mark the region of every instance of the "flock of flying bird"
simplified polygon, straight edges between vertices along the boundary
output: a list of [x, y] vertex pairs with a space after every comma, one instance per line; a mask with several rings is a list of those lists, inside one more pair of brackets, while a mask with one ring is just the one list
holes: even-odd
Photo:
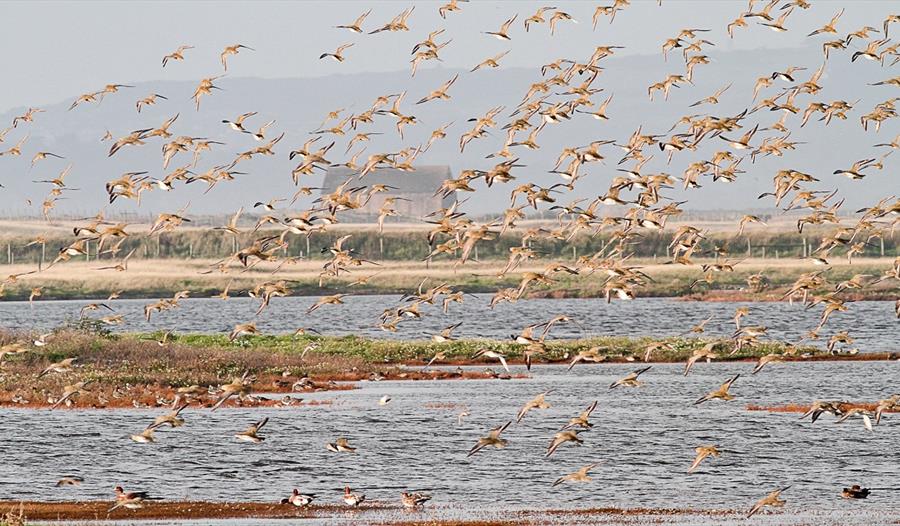
[[[459, 200], [428, 215], [430, 259], [445, 255], [461, 265], [472, 259], [475, 246], [509, 233], [521, 232], [521, 244], [512, 248], [501, 276], [540, 256], [529, 241], [543, 238], [567, 241], [582, 234], [609, 233], [611, 241], [597, 253], [547, 265], [543, 271], [522, 272], [519, 286], [497, 290], [490, 305], [521, 300], [535, 286], [553, 284], [558, 274], [587, 275], [600, 272], [607, 301], [633, 299], [650, 277], [629, 262], [630, 249], [647, 232], [661, 231], [684, 210], [664, 193], [679, 184], [687, 191], [709, 183], [735, 181], [743, 172], [741, 166], [760, 157], [788, 155], [805, 144], [791, 139], [791, 131], [810, 125], [826, 126], [855, 112], [863, 130], [878, 132], [883, 123], [897, 116], [895, 96], [864, 110], [854, 102], [817, 100], [829, 61], [867, 59], [887, 69], [900, 61], [900, 42], [892, 43], [888, 33], [900, 14], [852, 31], [838, 30], [843, 9], [808, 35], [822, 40], [823, 62], [806, 78], [800, 65], [765, 73], [754, 83], [750, 105], [734, 116], [715, 112], [721, 98], [738, 95], [727, 85], [689, 105], [706, 112], [682, 117], [665, 133], [651, 134], [638, 128], [625, 141], [599, 140], [561, 150], [552, 171], [561, 181], [548, 187], [526, 182], [512, 187], [510, 205], [498, 219], [480, 223], [467, 216]], [[208, 272], [231, 273], [266, 263], [277, 263], [273, 274], [299, 259], [284, 255], [292, 236], [308, 236], [338, 223], [342, 212], [364, 208], [374, 196], [397, 189], [366, 182], [366, 175], [388, 167], [416, 174], [414, 161], [437, 141], [446, 140], [453, 122], [433, 130], [424, 143], [359, 159], [363, 149], [338, 162], [335, 143], [350, 135], [343, 155], [375, 134], [364, 130], [376, 120], [392, 120], [400, 141], [419, 123], [412, 111], [419, 104], [445, 104], [460, 76], [500, 66], [506, 50], [476, 63], [469, 73], [458, 73], [412, 104], [406, 92], [378, 96], [365, 111], [330, 111], [312, 137], [285, 154], [298, 164], [289, 174], [297, 188], [290, 204], [318, 189], [300, 184], [306, 178], [333, 167], [346, 167], [355, 173], [334, 191], [320, 196], [309, 209], [294, 214], [281, 211], [278, 198], [253, 206], [262, 210], [249, 243], [211, 267]], [[466, 169], [441, 184], [434, 195], [450, 196], [514, 182], [521, 167], [517, 149], [537, 150], [540, 132], [584, 115], [611, 122], [616, 112], [612, 95], [598, 97], [605, 60], [622, 46], [599, 45], [585, 57], [568, 57], [543, 65], [510, 114], [501, 105], [467, 121], [473, 125], [459, 136], [459, 152], [499, 128], [507, 136], [500, 149], [486, 157], [499, 162], [490, 169]], [[900, 257], [880, 276], [860, 274], [835, 284], [829, 281], [828, 257], [842, 249], [850, 260], [900, 224], [900, 199], [892, 195], [850, 215], [835, 192], [815, 187], [820, 178], [786, 166], [773, 175], [773, 188], [759, 197], [787, 211], [806, 210], [797, 222], [798, 232], [811, 225], [834, 225], [808, 259], [824, 269], [801, 274], [783, 298], [823, 309], [819, 326], [800, 337], [800, 342], [820, 339], [831, 314], [850, 309], [840, 293], [900, 280]], [[203, 153], [225, 145], [223, 141], [174, 134], [180, 115], [115, 139], [109, 132], [100, 140], [112, 142], [108, 154], [161, 142], [163, 170], [183, 159], [185, 163], [159, 179], [143, 171], [130, 171], [105, 183], [109, 201], [139, 200], [145, 191], [175, 192], [181, 186], [203, 181], [209, 190], [229, 182], [256, 156], [273, 156], [287, 133], [274, 131], [276, 120], [258, 121], [257, 111], [221, 119], [234, 142], [247, 138], [259, 144], [236, 155], [232, 162], [199, 171]], [[672, 234], [671, 263], [701, 269], [693, 285], [714, 282], [716, 274], [735, 270], [726, 246], [711, 246], [704, 229], [684, 224]], [[686, 28], [661, 43], [666, 62], [679, 50], [685, 69], [647, 87], [651, 101], [687, 84], [709, 64], [707, 28]], [[76, 226], [72, 242], [61, 248], [48, 268], [86, 254], [89, 242], [96, 242], [99, 252], [118, 257], [133, 225], [108, 221], [102, 212], [87, 224]], [[735, 39], [752, 24], [785, 33], [812, 4], [805, 0], [753, 0], [725, 29]], [[440, 302], [445, 313], [465, 295], [444, 283], [426, 288], [425, 282], [381, 315], [380, 328], [396, 332], [400, 323], [422, 317], [426, 308]], [[525, 19], [515, 14], [484, 34], [507, 43], [546, 24], [549, 35], [562, 35], [575, 17], [556, 7], [543, 7]], [[558, 204], [557, 193], [572, 192], [588, 166], [611, 158], [616, 148], [623, 152], [607, 192], [592, 200]], [[693, 353], [685, 367], [686, 376], [695, 363], [759, 344], [768, 328], [741, 324], [749, 309], [740, 307], [734, 315], [736, 330], [730, 342], [712, 341]], [[374, 263], [348, 246], [353, 238], [347, 234], [322, 251], [330, 256], [320, 271], [322, 283]], [[843, 420], [858, 416], [870, 432], [886, 410], [900, 410], [900, 395], [880, 401], [876, 411], [849, 409], [841, 401], [818, 401], [808, 413], [814, 421], [825, 411]], [[183, 426], [182, 411], [207, 390], [196, 386], [181, 390], [170, 411], [130, 438], [141, 443], [154, 443], [154, 429]], [[874, 145], [876, 153], [833, 172], [859, 182], [885, 166], [886, 160], [900, 145], [900, 137]], [[528, 327], [512, 339], [521, 346], [528, 366], [545, 351], [545, 340], [554, 324], [576, 322], [563, 315]], [[643, 170], [657, 148], [670, 162], [709, 143], [717, 150], [711, 157], [690, 163], [680, 177]], [[250, 46], [234, 43], [220, 53], [223, 72], [201, 79], [193, 95], [197, 112], [203, 100], [222, 89], [217, 84], [241, 54], [257, 52]], [[371, 10], [337, 29], [356, 34], [408, 31], [416, 7], [409, 7], [382, 26], [367, 24]], [[549, 457], [566, 444], [580, 444], [597, 401], [554, 434], [545, 454]], [[438, 28], [412, 48], [411, 75], [426, 61], [440, 61], [440, 51], [453, 42]], [[247, 292], [259, 301], [258, 316], [274, 298], [290, 294], [290, 281], [272, 278]], [[244, 398], [252, 393], [253, 375], [246, 374], [220, 386], [213, 411], [234, 396]], [[558, 212], [558, 228], [520, 229], [516, 223], [543, 206]], [[147, 235], [162, 235], [190, 222], [186, 208], [157, 216]], [[79, 96], [68, 109], [78, 111], [134, 87], [109, 83], [103, 89]], [[55, 202], [68, 191], [69, 164], [56, 178], [36, 182], [52, 185], [42, 207], [48, 221]], [[469, 457], [486, 448], [504, 448], [511, 420], [478, 439]], [[0, 132], [0, 141], [27, 128], [44, 110], [32, 107]], [[154, 313], [176, 309], [189, 290], [144, 306], [148, 322]], [[116, 507], [139, 508], [150, 496], [116, 487]], [[595, 26], [629, 8], [629, 0], [598, 6], [591, 22]], [[729, 389], [741, 377], [738, 373], [695, 402], [732, 399]], [[184, 44], [162, 58], [162, 68], [188, 61], [195, 48]], [[52, 407], [71, 403], [91, 382], [86, 379], [67, 386]], [[320, 60], [352, 61], [352, 41], [320, 55]], [[235, 435], [238, 440], [259, 444], [266, 418]], [[717, 445], [701, 445], [688, 472], [721, 453]], [[749, 516], [766, 506], [781, 506], [784, 487], [771, 492], [752, 507]], [[613, 383], [610, 388], [639, 388], [646, 366]], [[604, 361], [604, 349], [592, 348], [573, 356], [570, 364]], [[240, 239], [242, 209], [216, 231]], [[515, 418], [518, 423], [532, 410], [547, 408], [547, 391], [527, 403]], [[231, 341], [260, 333], [253, 320], [234, 325]], [[29, 136], [26, 131], [0, 157], [25, 156]], [[761, 357], [752, 374], [798, 350], [793, 343], [784, 352]], [[587, 482], [596, 462], [553, 482]], [[49, 365], [40, 375], [74, 373], [74, 359]], [[135, 102], [138, 114], [168, 98], [153, 92]], [[431, 498], [423, 493], [402, 493], [402, 505], [415, 509]], [[345, 293], [321, 297], [306, 312], [341, 304]], [[379, 224], [396, 215], [396, 197], [387, 197], [379, 213]], [[848, 331], [837, 331], [828, 338], [828, 351], [853, 341]], [[315, 497], [295, 490], [283, 502], [308, 507]], [[31, 154], [31, 167], [64, 155], [40, 150]], [[463, 8], [464, 0], [452, 0], [438, 9], [444, 19]], [[339, 454], [355, 450], [343, 437], [326, 447]], [[507, 364], [505, 354], [485, 349], [475, 355]], [[343, 501], [358, 506], [366, 497], [346, 488]], [[126, 272], [133, 250], [106, 270]], [[454, 324], [432, 337], [437, 343], [453, 340]], [[116, 292], [106, 302], [86, 305], [81, 312], [108, 310]], [[857, 486], [844, 489], [844, 497], [865, 498], [868, 491]], [[646, 347], [646, 362], [669, 344], [657, 342]], [[765, 275], [755, 274], [748, 279], [750, 289], [765, 287]], [[736, 226], [738, 231], [763, 219], [746, 214]], [[712, 253], [715, 261], [698, 266], [691, 258]], [[107, 324], [123, 324], [123, 316], [114, 314], [100, 319]], [[875, 84], [900, 87], [899, 76]], [[773, 122], [751, 121], [751, 117], [777, 115]], [[687, 333], [702, 334], [706, 319]], [[24, 275], [7, 276], [0, 289]], [[78, 477], [68, 477], [59, 484], [78, 484]], [[30, 300], [40, 297], [42, 287], [33, 288]], [[439, 351], [428, 365], [445, 359]], [[217, 297], [228, 299], [228, 288]], [[34, 345], [45, 346], [44, 335]], [[297, 334], [316, 331], [302, 327]]]

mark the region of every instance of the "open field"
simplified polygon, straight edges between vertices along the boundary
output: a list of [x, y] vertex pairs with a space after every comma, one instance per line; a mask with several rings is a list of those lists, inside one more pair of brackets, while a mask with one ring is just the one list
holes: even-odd
[[[251, 233], [253, 221], [245, 217], [244, 232], [237, 237], [198, 226], [221, 224], [220, 218], [200, 218], [172, 233], [147, 237], [148, 225], [131, 223], [117, 255], [99, 254], [97, 241], [88, 242], [88, 254], [48, 268], [60, 248], [72, 242], [72, 228], [85, 221], [0, 221], [0, 276], [21, 276], [5, 279], [0, 287], [0, 298], [7, 300], [28, 299], [34, 287], [43, 287], [38, 301], [50, 299], [103, 298], [120, 289], [123, 297], [163, 297], [179, 290], [189, 290], [197, 296], [217, 294], [230, 284], [236, 294], [267, 280], [288, 279], [293, 295], [316, 295], [341, 291], [360, 294], [410, 292], [425, 278], [442, 281], [467, 292], [493, 292], [502, 287], [518, 286], [522, 271], [540, 271], [553, 262], [578, 267], [578, 258], [604, 252], [611, 241], [608, 233], [583, 234], [564, 240], [539, 236], [528, 243], [537, 257], [501, 276], [512, 249], [522, 243], [519, 236], [508, 233], [476, 246], [472, 259], [462, 266], [444, 254], [429, 262], [424, 261], [432, 247], [426, 242], [428, 223], [396, 223], [386, 225], [382, 234], [374, 224], [339, 224], [325, 232], [317, 232], [308, 237], [288, 235], [286, 250], [277, 254], [279, 261], [244, 268], [235, 263], [224, 274], [217, 264], [257, 238], [278, 235], [281, 231], [264, 229]], [[656, 280], [637, 290], [638, 296], [690, 296], [695, 299], [714, 299], [724, 290], [733, 298], [770, 299], [780, 297], [782, 289], [804, 272], [820, 269], [808, 258], [823, 237], [834, 234], [834, 228], [812, 227], [798, 236], [789, 216], [769, 218], [769, 226], [749, 225], [741, 236], [734, 235], [734, 221], [697, 218], [690, 223], [706, 232], [705, 245], [726, 248], [731, 255], [723, 261], [734, 266], [734, 272], [715, 273], [713, 284], [694, 282], [705, 275], [700, 266], [714, 262], [710, 252], [695, 252], [692, 266], [669, 264], [671, 236], [681, 223], [674, 219], [666, 232], [645, 232], [631, 248], [633, 254], [624, 265], [637, 266]], [[872, 281], [889, 269], [898, 253], [898, 242], [892, 234], [873, 240], [850, 263], [841, 247], [830, 252], [828, 280], [836, 283], [857, 274], [870, 274]], [[533, 296], [582, 297], [602, 296], [605, 273], [557, 274], [553, 285], [532, 289]], [[320, 283], [319, 274], [327, 256], [320, 251], [347, 233], [353, 235], [345, 245], [363, 258], [374, 262]], [[900, 288], [896, 279], [856, 291], [847, 298], [891, 299]], [[746, 277], [761, 272], [771, 285], [768, 290], [748, 294]], [[554, 221], [531, 219], [520, 223], [520, 228], [550, 231], [557, 226]], [[108, 269], [133, 250], [126, 272]], [[367, 276], [375, 276], [364, 283], [348, 285]]]
[[[533, 262], [522, 265], [502, 277], [497, 277], [507, 263], [498, 261], [468, 262], [464, 267], [445, 261], [430, 263], [407, 261], [388, 261], [320, 282], [321, 261], [302, 261], [284, 266], [275, 274], [278, 263], [261, 263], [247, 270], [234, 269], [231, 273], [209, 272], [216, 261], [199, 259], [173, 260], [138, 260], [131, 261], [126, 272], [96, 269], [113, 263], [74, 261], [54, 266], [39, 273], [24, 275], [3, 287], [3, 300], [28, 300], [33, 287], [42, 287], [41, 295], [34, 300], [104, 298], [114, 291], [120, 291], [123, 298], [149, 298], [170, 296], [177, 290], [189, 290], [194, 297], [213, 296], [229, 286], [230, 295], [238, 295], [264, 281], [287, 280], [293, 295], [318, 295], [342, 292], [353, 294], [407, 293], [415, 290], [423, 279], [429, 278], [431, 286], [443, 282], [462, 291], [492, 293], [503, 287], [518, 287], [522, 272], [541, 272], [547, 264]], [[695, 267], [668, 264], [652, 259], [637, 259], [628, 262], [654, 279], [636, 292], [641, 297], [687, 297], [698, 300], [726, 297], [730, 299], [779, 300], [788, 286], [801, 274], [823, 268], [795, 258], [765, 259], [752, 258], [735, 265], [734, 272], [717, 272], [712, 284], [700, 283], [691, 288], [695, 280], [704, 277], [698, 264], [713, 263], [713, 259], [697, 259]], [[580, 275], [556, 274], [554, 284], [532, 288], [530, 295], [537, 297], [602, 297], [606, 273], [597, 273]], [[893, 259], [885, 258], [854, 259], [851, 265], [846, 260], [834, 259], [826, 275], [832, 286], [857, 274], [869, 274], [871, 282], [892, 268]], [[900, 280], [890, 279], [871, 287], [846, 291], [844, 297], [850, 299], [895, 299], [900, 288]], [[747, 277], [760, 272], [770, 284], [765, 290], [753, 291], [748, 288]], [[0, 267], [2, 275], [25, 273], [34, 270], [30, 265], [16, 264]], [[350, 286], [355, 280], [371, 277], [366, 283]]]

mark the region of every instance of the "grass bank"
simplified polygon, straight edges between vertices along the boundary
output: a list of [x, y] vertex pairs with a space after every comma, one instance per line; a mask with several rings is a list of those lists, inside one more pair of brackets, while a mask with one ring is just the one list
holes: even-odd
[[[73, 407], [154, 407], [169, 404], [179, 390], [190, 389], [201, 405], [211, 406], [217, 398], [216, 388], [246, 373], [252, 377], [251, 390], [256, 393], [283, 393], [352, 388], [352, 382], [373, 379], [413, 380], [509, 378], [496, 360], [472, 357], [481, 348], [502, 352], [512, 364], [522, 363], [525, 347], [508, 341], [482, 340], [460, 340], [448, 342], [379, 340], [355, 337], [319, 337], [279, 335], [256, 336], [230, 343], [225, 335], [190, 334], [170, 337], [161, 344], [162, 334], [107, 334], [68, 329], [53, 333], [42, 348], [32, 346], [33, 335], [7, 332], [0, 334], [0, 346], [7, 351], [21, 348], [24, 352], [5, 356], [0, 369], [0, 404], [44, 408], [59, 399], [66, 386], [89, 379], [89, 387], [75, 398]], [[546, 352], [534, 357], [535, 364], [567, 363], [579, 352], [594, 348], [602, 361], [617, 363], [643, 360], [652, 338], [600, 337], [587, 339], [547, 341]], [[656, 362], [682, 362], [710, 340], [687, 338], [664, 338], [668, 346], [653, 352], [649, 360]], [[770, 353], [783, 353], [789, 349], [780, 342], [768, 342], [730, 354], [731, 341], [723, 340], [720, 360], [751, 360]], [[798, 360], [837, 359], [810, 348], [801, 348], [787, 358]], [[483, 365], [485, 369], [423, 368], [437, 352], [443, 352], [439, 365]], [[40, 375], [49, 366], [67, 358], [75, 358], [72, 370]], [[888, 353], [867, 353], [840, 359], [889, 359]], [[281, 403], [278, 396], [249, 401], [245, 403], [256, 405]]]

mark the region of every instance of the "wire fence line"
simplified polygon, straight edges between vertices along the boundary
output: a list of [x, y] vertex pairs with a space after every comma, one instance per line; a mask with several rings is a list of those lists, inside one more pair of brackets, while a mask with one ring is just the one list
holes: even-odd
[[[88, 260], [120, 258], [134, 250], [133, 259], [225, 259], [262, 236], [279, 236], [281, 229], [263, 229], [234, 236], [220, 231], [192, 229], [149, 236], [144, 233], [135, 233], [125, 238], [117, 254], [108, 253], [108, 248], [118, 240], [107, 241], [101, 253], [98, 240], [86, 241], [87, 254], [81, 257]], [[730, 258], [805, 258], [814, 254], [821, 238], [812, 234], [799, 237], [791, 232], [773, 233], [758, 232], [736, 236], [725, 233], [709, 234], [703, 247], [726, 247]], [[423, 261], [432, 250], [424, 230], [403, 231], [366, 229], [354, 232], [349, 242], [345, 244], [367, 258], [398, 261]], [[6, 236], [0, 240], [0, 247], [5, 253], [0, 259], [0, 265], [31, 264], [43, 266], [57, 256], [60, 249], [69, 245], [73, 238], [68, 235], [49, 235], [42, 244], [26, 236]], [[568, 240], [534, 239], [529, 244], [540, 259], [575, 260], [580, 256], [592, 255], [607, 249], [615, 240], [602, 233], [600, 235], [580, 234]], [[330, 254], [322, 254], [322, 249], [329, 246], [347, 230], [315, 232], [308, 236], [289, 235], [285, 239], [287, 243], [283, 256], [325, 260]], [[671, 258], [672, 233], [644, 233], [639, 241], [627, 248], [635, 258]], [[504, 234], [491, 242], [477, 245], [477, 258], [484, 260], [501, 260], [509, 257], [511, 248], [521, 246], [521, 236], [513, 234]], [[898, 241], [892, 237], [872, 239], [856, 257], [894, 257], [898, 255]], [[845, 247], [829, 251], [829, 258], [842, 257], [847, 253]], [[713, 257], [712, 252], [694, 252], [694, 257]]]

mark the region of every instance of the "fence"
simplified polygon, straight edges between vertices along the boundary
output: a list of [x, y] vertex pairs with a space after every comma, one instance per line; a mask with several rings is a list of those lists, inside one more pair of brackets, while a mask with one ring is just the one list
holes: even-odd
[[[279, 230], [266, 230], [234, 236], [219, 231], [191, 229], [149, 237], [144, 234], [134, 234], [126, 238], [117, 258], [135, 249], [134, 259], [222, 259], [249, 245], [256, 238], [280, 234]], [[711, 233], [702, 245], [707, 250], [713, 246], [726, 247], [732, 260], [748, 257], [777, 258], [798, 258], [810, 256], [819, 244], [820, 238], [812, 234], [800, 236], [789, 232], [770, 234], [759, 232], [740, 236]], [[388, 230], [381, 234], [374, 230], [355, 231], [345, 246], [370, 259], [391, 260], [424, 260], [431, 250], [425, 230], [395, 231]], [[584, 234], [569, 240], [549, 240], [545, 238], [533, 240], [529, 245], [544, 259], [573, 260], [582, 255], [591, 255], [608, 247], [613, 240], [606, 233], [595, 236]], [[42, 245], [24, 237], [0, 239], [0, 244], [5, 244], [6, 259], [0, 258], [0, 263], [44, 265], [58, 254], [59, 249], [71, 243], [72, 237], [48, 238]], [[321, 253], [321, 249], [332, 245], [337, 238], [348, 233], [348, 228], [333, 231], [317, 232], [308, 237], [288, 235], [286, 256], [299, 256], [315, 259], [325, 259], [331, 255]], [[639, 258], [669, 258], [672, 238], [670, 233], [647, 233], [628, 247], [628, 252]], [[507, 259], [511, 247], [521, 245], [521, 233], [503, 235], [494, 240], [479, 242], [475, 258], [486, 260]], [[857, 257], [898, 256], [898, 241], [890, 236], [884, 239], [873, 239]], [[90, 240], [85, 260], [114, 258], [109, 254], [98, 254], [98, 243]], [[844, 254], [846, 249], [836, 249], [830, 252], [831, 257]], [[694, 256], [712, 255], [698, 250]]]

